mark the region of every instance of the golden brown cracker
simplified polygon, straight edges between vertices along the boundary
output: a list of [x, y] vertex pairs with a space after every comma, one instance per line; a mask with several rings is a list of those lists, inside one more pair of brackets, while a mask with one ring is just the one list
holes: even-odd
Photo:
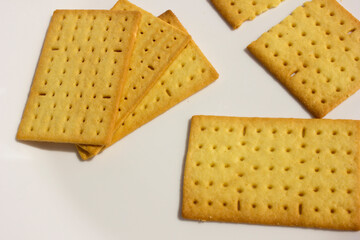
[[206, 221], [217, 221], [310, 227], [349, 230], [360, 230], [360, 169], [359, 165], [360, 149], [360, 121], [344, 120], [243, 118], [207, 116], [194, 116], [192, 120], [184, 177], [182, 214], [184, 218]]
[[[133, 54], [131, 58], [127, 81], [124, 86], [124, 94], [120, 100], [116, 125], [115, 129], [119, 128], [122, 122], [137, 105], [164, 72], [189, 42], [191, 37], [182, 31], [170, 25], [149, 13], [125, 0], [119, 0], [111, 10], [137, 11], [141, 12], [142, 16], [136, 43]], [[86, 152], [98, 152], [101, 147], [85, 146], [81, 146]]]
[[297, 8], [292, 14], [248, 46], [249, 51], [303, 104], [315, 117], [321, 118], [354, 93], [360, 88], [360, 22], [356, 19], [339, 4], [334, 0], [313, 0]]
[[105, 144], [109, 142], [114, 125], [121, 90], [127, 70], [141, 16], [138, 12], [109, 11], [101, 10], [56, 10], [53, 16], [46, 37], [29, 96], [17, 134], [17, 139], [22, 140], [61, 142], [92, 144]]
[[271, 8], [273, 8], [280, 4], [283, 0], [210, 0], [214, 6], [227, 22], [231, 25], [233, 29], [239, 28], [244, 21], [255, 19], [254, 18], [257, 16]]
[[[218, 78], [218, 74], [214, 68], [201, 51], [194, 41], [191, 41], [188, 46], [184, 49], [138, 105], [122, 123], [120, 127], [115, 131], [111, 143], [113, 144], [135, 130], [158, 116], [185, 99], [207, 86]], [[161, 19], [174, 26], [186, 31], [177, 18], [170, 10], [158, 17]], [[81, 155], [84, 160], [94, 156], [100, 152], [100, 148], [91, 147], [87, 153]]]
[[[217, 79], [219, 75], [214, 68], [201, 51], [194, 41], [191, 41], [185, 49], [176, 59], [136, 108], [124, 121], [118, 130], [115, 131], [112, 142], [114, 143], [133, 131], [165, 112], [177, 104], [205, 87]], [[158, 17], [161, 19], [177, 27], [182, 29], [183, 27], [176, 17], [170, 10]]]

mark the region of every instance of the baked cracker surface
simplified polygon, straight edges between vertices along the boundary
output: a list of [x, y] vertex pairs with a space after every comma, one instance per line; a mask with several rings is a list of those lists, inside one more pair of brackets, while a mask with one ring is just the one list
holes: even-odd
[[[124, 119], [132, 112], [142, 99], [168, 67], [185, 47], [191, 39], [188, 34], [172, 26], [126, 0], [119, 0], [111, 10], [137, 11], [141, 12], [142, 17], [133, 54], [130, 60], [130, 64], [127, 81], [125, 82], [123, 95], [120, 99], [115, 129], [119, 128]], [[99, 152], [102, 147], [87, 146], [81, 145], [84, 150], [92, 153]]]
[[335, 0], [313, 0], [297, 8], [293, 13], [248, 46], [250, 52], [306, 107], [311, 114], [318, 118], [322, 118], [329, 112], [354, 93], [360, 88], [360, 22], [348, 12]]
[[[131, 114], [125, 119], [121, 125], [115, 132], [112, 139], [111, 144], [115, 143], [127, 135], [171, 108], [177, 104], [205, 87], [217, 79], [219, 75], [211, 64], [206, 58], [194, 41], [191, 41], [160, 78]], [[186, 31], [174, 14], [170, 11], [168, 11], [159, 16], [159, 18], [185, 31]], [[95, 148], [92, 153], [82, 154], [82, 158], [90, 158], [98, 153]]]
[[[160, 78], [131, 114], [125, 119], [121, 125], [115, 132], [112, 139], [111, 144], [113, 144], [143, 125], [165, 112], [180, 102], [207, 86], [218, 78], [218, 74], [214, 68], [201, 51], [194, 41], [191, 41]], [[173, 12], [169, 10], [159, 16], [159, 18], [176, 27], [183, 30], [185, 33], [186, 29], [182, 25]], [[98, 153], [94, 147], [94, 151], [91, 153], [81, 153], [82, 158], [88, 158], [92, 157]]]
[[194, 116], [192, 120], [184, 176], [182, 214], [184, 218], [196, 220], [296, 226], [348, 230], [360, 230], [360, 189], [359, 184], [360, 176], [359, 159], [360, 121], [344, 120], [244, 118], [208, 116]]
[[106, 144], [110, 141], [115, 122], [117, 106], [119, 102], [120, 94], [123, 85], [141, 16], [139, 12], [131, 12], [96, 10], [57, 10], [53, 14], [46, 37], [29, 96], [17, 134], [17, 139], [22, 140], [92, 144]]
[[240, 27], [243, 22], [249, 20], [253, 20], [257, 16], [271, 8], [273, 8], [280, 4], [283, 0], [211, 0], [212, 3], [217, 10], [227, 22], [231, 25], [233, 29]]

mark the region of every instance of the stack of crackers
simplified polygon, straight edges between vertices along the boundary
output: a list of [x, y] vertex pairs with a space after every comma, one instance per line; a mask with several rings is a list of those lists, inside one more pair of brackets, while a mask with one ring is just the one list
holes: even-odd
[[75, 144], [82, 159], [89, 159], [133, 131], [183, 100], [211, 83], [218, 78], [218, 74], [202, 53], [173, 13], [169, 10], [158, 18], [125, 0], [119, 0], [111, 10], [56, 10], [51, 20], [28, 99], [17, 135], [17, 140], [43, 141]]

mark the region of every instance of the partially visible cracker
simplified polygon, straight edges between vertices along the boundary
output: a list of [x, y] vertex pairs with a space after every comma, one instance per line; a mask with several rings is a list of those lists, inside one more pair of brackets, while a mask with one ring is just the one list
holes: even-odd
[[[124, 87], [124, 94], [120, 100], [119, 109], [115, 129], [119, 128], [121, 123], [137, 105], [151, 88], [168, 67], [185, 47], [192, 38], [186, 33], [170, 25], [142, 9], [130, 3], [126, 0], [119, 0], [111, 10], [138, 11], [142, 13], [142, 19], [139, 27], [139, 31], [136, 43], [132, 57], [130, 61], [130, 65], [127, 80]], [[92, 153], [98, 152], [101, 147], [81, 146], [86, 151]]]
[[[128, 116], [117, 131], [115, 131], [112, 141], [114, 143], [141, 126], [155, 118], [177, 104], [205, 87], [217, 79], [219, 75], [214, 68], [201, 51], [194, 41], [191, 41], [184, 51], [179, 55], [171, 66], [167, 70], [163, 76], [158, 80], [156, 84], [149, 92], [134, 111]], [[170, 10], [158, 17], [177, 27], [182, 28], [183, 27], [176, 17]]]
[[[219, 75], [214, 68], [201, 51], [194, 41], [191, 41], [185, 49], [175, 60], [147, 94], [136, 108], [122, 123], [120, 127], [115, 131], [111, 143], [113, 144], [143, 125], [165, 112], [177, 104], [205, 87], [217, 79]], [[169, 10], [158, 17], [185, 32], [186, 30], [179, 21], [172, 11]], [[94, 147], [92, 153], [84, 153], [79, 152], [80, 156], [84, 159], [90, 158], [100, 152]]]
[[289, 119], [245, 118], [204, 116], [194, 116], [192, 120], [189, 141], [184, 177], [182, 213], [184, 218], [206, 221], [217, 221], [311, 227], [347, 230], [360, 230], [360, 122], [349, 120]]
[[354, 93], [360, 88], [360, 22], [334, 0], [313, 0], [296, 9], [292, 14], [248, 46], [249, 51], [296, 97], [315, 117], [321, 118]]
[[240, 27], [243, 22], [249, 20], [253, 20], [257, 16], [271, 8], [273, 8], [280, 4], [283, 0], [211, 0], [214, 6], [227, 22], [231, 25], [233, 29]]
[[22, 140], [60, 142], [104, 145], [110, 141], [114, 125], [120, 96], [139, 25], [141, 14], [137, 12], [94, 10], [56, 10], [53, 16], [46, 37], [29, 96], [17, 134], [17, 139]]

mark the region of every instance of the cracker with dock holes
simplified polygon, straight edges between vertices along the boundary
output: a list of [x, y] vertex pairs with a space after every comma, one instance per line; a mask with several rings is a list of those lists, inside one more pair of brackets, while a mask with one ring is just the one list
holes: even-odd
[[139, 12], [110, 11], [102, 10], [56, 10], [53, 15], [46, 37], [29, 96], [17, 134], [17, 139], [22, 140], [58, 142], [105, 145], [110, 141], [114, 126], [117, 109], [124, 81], [127, 71], [141, 16]]
[[[130, 133], [168, 110], [177, 104], [205, 87], [217, 79], [219, 75], [214, 68], [201, 51], [194, 41], [191, 41], [159, 79], [154, 86], [142, 100], [138, 106], [132, 111], [115, 132], [112, 139], [111, 144], [115, 143]], [[186, 30], [174, 14], [170, 10], [159, 16], [159, 18], [176, 27], [186, 32]], [[79, 150], [79, 154], [83, 159], [87, 159], [96, 155], [100, 150], [93, 146], [94, 152], [90, 153]]]
[[360, 230], [360, 122], [352, 120], [292, 119], [246, 118], [209, 116], [194, 116], [192, 120], [184, 176], [182, 214], [184, 218], [196, 220], [295, 226], [348, 230]]
[[253, 20], [257, 16], [271, 8], [273, 8], [280, 4], [283, 0], [211, 0], [212, 3], [217, 10], [230, 25], [235, 29], [241, 26], [243, 22], [249, 20]]
[[[122, 122], [135, 108], [150, 89], [174, 60], [186, 46], [191, 39], [188, 34], [172, 26], [126, 0], [119, 0], [112, 9], [112, 11], [116, 10], [131, 11], [141, 11], [142, 17], [133, 54], [130, 60], [130, 63], [127, 80], [124, 86], [124, 94], [120, 100], [117, 118], [115, 126], [115, 130], [120, 127]], [[94, 153], [101, 150], [102, 146], [95, 147], [93, 146], [79, 145], [83, 150], [90, 153]]]
[[335, 0], [313, 0], [297, 8], [293, 13], [248, 46], [249, 51], [301, 102], [314, 117], [321, 118], [358, 90], [360, 86], [360, 22], [349, 13]]

